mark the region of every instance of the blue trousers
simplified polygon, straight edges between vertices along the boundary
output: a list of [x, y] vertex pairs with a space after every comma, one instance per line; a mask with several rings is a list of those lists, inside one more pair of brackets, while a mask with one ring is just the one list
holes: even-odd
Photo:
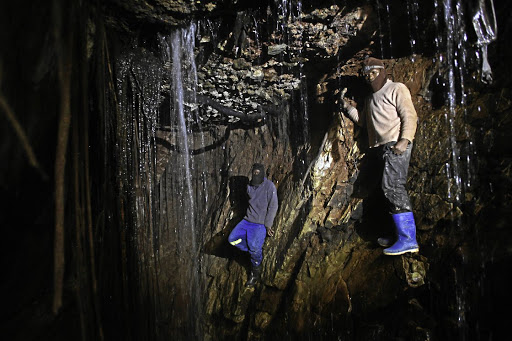
[[229, 243], [234, 246], [245, 252], [249, 252], [251, 259], [251, 263], [255, 268], [261, 264], [263, 257], [262, 249], [266, 235], [266, 227], [262, 224], [252, 223], [244, 219], [235, 226], [228, 238]]

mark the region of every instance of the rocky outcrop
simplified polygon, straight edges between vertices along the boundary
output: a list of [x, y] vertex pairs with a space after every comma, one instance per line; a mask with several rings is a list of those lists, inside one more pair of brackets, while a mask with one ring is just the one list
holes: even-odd
[[[19, 68], [3, 68], [1, 94], [27, 126], [29, 142], [40, 138], [53, 146], [57, 117], [44, 111], [59, 112], [58, 99], [69, 91], [73, 116], [69, 157], [67, 223], [67, 264], [64, 291], [64, 307], [56, 317], [49, 315], [50, 285], [53, 222], [47, 198], [53, 195], [53, 187], [27, 170], [13, 132], [2, 126], [6, 141], [1, 154], [14, 166], [2, 177], [2, 190], [15, 201], [7, 206], [14, 213], [14, 203], [23, 202], [24, 211], [33, 206], [34, 215], [8, 214], [6, 227], [21, 221], [33, 227], [31, 235], [11, 230], [7, 240], [31, 247], [37, 256], [26, 256], [14, 246], [10, 257], [23, 267], [44, 264], [7, 303], [5, 310], [21, 312], [8, 320], [17, 326], [37, 326], [32, 331], [58, 332], [55, 339], [248, 339], [396, 339], [425, 340], [480, 337], [484, 339], [500, 335], [508, 316], [496, 314], [495, 306], [511, 300], [503, 273], [510, 273], [510, 155], [509, 138], [512, 103], [507, 61], [498, 57], [511, 52], [507, 42], [511, 28], [505, 16], [511, 5], [496, 3], [501, 35], [489, 52], [496, 80], [491, 86], [480, 83], [479, 64], [469, 25], [452, 34], [468, 33], [465, 42], [447, 53], [447, 28], [443, 26], [442, 8], [427, 1], [386, 1], [387, 7], [350, 1], [344, 3], [283, 1], [109, 1], [99, 7], [70, 2], [78, 21], [62, 21], [68, 35], [44, 35], [19, 31], [16, 37], [2, 36], [2, 46], [29, 41], [15, 54], [1, 57], [14, 65], [39, 65], [37, 75], [31, 78]], [[359, 77], [360, 62], [369, 54], [383, 58], [390, 78], [409, 87], [419, 118], [408, 183], [418, 228], [419, 254], [386, 258], [375, 239], [393, 228], [378, 192], [365, 191], [367, 142], [365, 133], [341, 113], [339, 98], [342, 88], [355, 106], [361, 104], [368, 89]], [[265, 242], [262, 281], [254, 288], [244, 288], [249, 269], [248, 259], [226, 243], [227, 235], [243, 215], [244, 186], [252, 162], [264, 162], [268, 176], [277, 186], [280, 206], [275, 223], [275, 236]], [[171, 31], [195, 22], [194, 50], [198, 92], [179, 103], [192, 113], [178, 130], [178, 118], [167, 115], [178, 101], [171, 97], [173, 63], [164, 44]], [[59, 70], [66, 70], [54, 53], [55, 46], [65, 47], [72, 57], [69, 90], [58, 84]], [[52, 170], [55, 150], [35, 144], [36, 155], [42, 155], [41, 169]], [[46, 17], [30, 13], [41, 29], [64, 15], [60, 11], [45, 9]], [[191, 145], [188, 154], [178, 138], [184, 129]], [[11, 328], [19, 338], [27, 338], [28, 328]], [[43, 194], [21, 200], [21, 194], [33, 189]], [[16, 282], [8, 280], [5, 292], [13, 292]], [[191, 164], [187, 182], [182, 169], [187, 162]], [[32, 304], [37, 305], [38, 317], [31, 317]], [[28, 101], [15, 97], [25, 89]], [[14, 265], [7, 272], [15, 278]]]

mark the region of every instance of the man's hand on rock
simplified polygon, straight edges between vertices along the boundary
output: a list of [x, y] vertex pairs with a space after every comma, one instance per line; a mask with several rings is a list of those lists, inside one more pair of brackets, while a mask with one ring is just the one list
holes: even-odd
[[347, 93], [347, 88], [345, 88], [341, 91], [341, 95], [340, 95], [342, 106], [345, 112], [346, 112], [352, 107], [349, 102], [345, 97], [346, 91]]
[[348, 101], [344, 98], [341, 99], [342, 103], [342, 106], [345, 112], [346, 112], [352, 107]]
[[347, 92], [347, 88], [343, 88], [343, 90], [341, 90], [340, 99], [341, 97], [341, 104], [343, 107], [343, 109], [348, 110], [351, 106], [350, 104], [345, 97], [345, 95]]
[[273, 237], [274, 233], [273, 229], [271, 227], [267, 227], [267, 232], [268, 236]]

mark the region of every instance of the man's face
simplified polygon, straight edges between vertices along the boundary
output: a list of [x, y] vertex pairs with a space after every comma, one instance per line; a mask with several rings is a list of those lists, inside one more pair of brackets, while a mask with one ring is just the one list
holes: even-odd
[[367, 82], [370, 83], [374, 81], [378, 76], [380, 73], [380, 69], [376, 68], [372, 68], [367, 72], [364, 73], [364, 76]]
[[255, 169], [252, 171], [252, 175], [254, 176], [258, 176], [260, 174], [260, 170], [259, 169]]

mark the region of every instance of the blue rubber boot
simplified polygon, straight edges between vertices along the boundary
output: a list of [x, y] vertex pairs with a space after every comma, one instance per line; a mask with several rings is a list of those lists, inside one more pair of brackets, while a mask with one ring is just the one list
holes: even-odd
[[406, 213], [393, 214], [392, 216], [396, 227], [397, 235], [397, 241], [390, 247], [383, 250], [384, 255], [401, 255], [405, 253], [412, 252], [418, 252], [419, 248], [418, 244], [416, 240], [416, 228], [413, 213], [411, 212], [404, 212]]

